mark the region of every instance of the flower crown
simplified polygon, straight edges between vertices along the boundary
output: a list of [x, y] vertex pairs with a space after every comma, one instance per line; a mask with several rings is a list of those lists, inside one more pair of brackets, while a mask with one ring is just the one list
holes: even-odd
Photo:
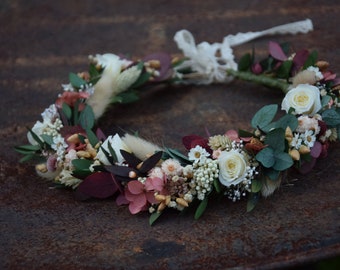
[[[28, 140], [30, 144], [16, 147], [16, 151], [24, 155], [20, 162], [37, 159], [36, 171], [40, 176], [54, 181], [55, 185], [74, 189], [76, 199], [83, 200], [115, 196], [118, 205], [128, 204], [131, 214], [150, 211], [150, 225], [169, 207], [181, 211], [194, 207], [196, 220], [206, 211], [208, 200], [218, 196], [226, 196], [234, 202], [248, 196], [247, 210], [251, 212], [261, 195], [265, 197], [271, 195], [280, 185], [285, 172], [293, 166], [303, 173], [310, 171], [318, 158], [326, 157], [330, 142], [337, 141], [340, 130], [340, 104], [339, 99], [340, 81], [335, 74], [329, 71], [327, 62], [317, 60], [317, 53], [303, 50], [292, 53], [288, 44], [269, 43], [269, 56], [256, 63], [254, 54], [246, 54], [236, 64], [231, 48], [264, 35], [291, 33], [306, 33], [313, 28], [310, 19], [273, 28], [260, 32], [241, 33], [225, 37], [222, 43], [211, 44], [204, 42], [196, 46], [193, 36], [186, 30], [177, 32], [174, 39], [185, 56], [179, 58], [163, 53], [153, 54], [139, 60], [133, 60], [112, 54], [89, 56], [89, 71], [69, 74], [69, 84], [62, 85], [64, 92], [58, 96], [57, 100], [42, 113], [42, 122], [38, 121], [28, 132]], [[223, 134], [204, 137], [193, 135], [183, 137], [183, 143], [188, 152], [184, 154], [175, 149], [160, 147], [135, 135], [127, 134], [121, 137], [117, 134], [106, 137], [96, 125], [96, 120], [100, 118], [110, 104], [134, 102], [138, 99], [138, 90], [162, 83], [196, 83], [201, 84], [226, 83], [235, 78], [252, 81], [281, 89], [285, 94], [281, 107], [285, 113], [283, 117], [277, 119], [278, 104], [264, 106], [251, 119], [252, 131], [230, 130]]]

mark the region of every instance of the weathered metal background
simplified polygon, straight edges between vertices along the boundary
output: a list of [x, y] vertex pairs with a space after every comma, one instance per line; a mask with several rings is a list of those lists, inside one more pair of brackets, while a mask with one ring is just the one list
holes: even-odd
[[[250, 269], [273, 269], [298, 266], [340, 255], [339, 199], [340, 143], [333, 145], [327, 160], [320, 161], [313, 172], [308, 175], [289, 173], [288, 180], [292, 185], [285, 185], [271, 198], [261, 200], [254, 212], [245, 213], [246, 201], [235, 204], [227, 200], [209, 205], [209, 211], [198, 221], [194, 221], [192, 215], [178, 217], [176, 213], [166, 213], [154, 227], [148, 226], [148, 214], [130, 215], [126, 207], [117, 207], [112, 200], [84, 202], [75, 201], [71, 192], [49, 188], [50, 184], [38, 178], [30, 165], [18, 164], [19, 155], [13, 151], [13, 146], [25, 143], [26, 126], [32, 126], [46, 107], [53, 102], [61, 89], [60, 84], [66, 82], [70, 71], [77, 72], [87, 68], [87, 55], [106, 52], [125, 53], [141, 56], [158, 51], [179, 53], [172, 39], [176, 31], [185, 28], [192, 31], [198, 41], [220, 42], [224, 36], [230, 33], [260, 30], [276, 25], [309, 18], [314, 22], [315, 30], [307, 35], [270, 37], [261, 39], [235, 49], [236, 57], [255, 47], [259, 53], [265, 53], [267, 41], [271, 40], [291, 42], [296, 49], [318, 49], [321, 58], [329, 60], [334, 71], [340, 72], [339, 27], [340, 7], [338, 1], [240, 1], [236, 0], [188, 1], [64, 1], [43, 1], [5, 0], [0, 2], [0, 96], [0, 144], [0, 268], [5, 269]], [[106, 133], [124, 130], [138, 130], [142, 136], [161, 144], [182, 149], [181, 137], [190, 133], [205, 135], [205, 126], [214, 134], [236, 127], [247, 128], [252, 115], [263, 105], [280, 102], [282, 95], [275, 91], [246, 83], [234, 82], [229, 85], [167, 87], [144, 93], [141, 102], [128, 106], [117, 106], [109, 110], [101, 122]]]

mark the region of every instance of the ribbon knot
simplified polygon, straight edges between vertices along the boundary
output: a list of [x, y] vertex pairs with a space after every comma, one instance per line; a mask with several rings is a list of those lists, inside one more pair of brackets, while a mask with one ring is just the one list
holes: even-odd
[[188, 30], [180, 30], [175, 34], [174, 39], [178, 47], [188, 59], [176, 68], [177, 70], [189, 68], [194, 72], [188, 80], [185, 80], [189, 83], [208, 84], [216, 82], [219, 83], [227, 83], [234, 79], [226, 73], [228, 69], [237, 70], [237, 64], [234, 59], [233, 51], [232, 47], [243, 44], [252, 40], [266, 35], [283, 34], [289, 34], [306, 33], [314, 29], [310, 19], [305, 20], [274, 27], [263, 31], [255, 32], [239, 33], [235, 35], [229, 35], [224, 38], [222, 43], [215, 43], [211, 44], [207, 42], [203, 42], [197, 45], [193, 36]]

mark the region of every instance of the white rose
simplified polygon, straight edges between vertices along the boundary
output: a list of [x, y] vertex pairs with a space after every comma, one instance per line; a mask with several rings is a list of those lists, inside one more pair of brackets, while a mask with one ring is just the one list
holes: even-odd
[[110, 154], [110, 151], [108, 145], [110, 144], [116, 155], [118, 164], [119, 163], [120, 165], [124, 160], [120, 152], [120, 150], [124, 150], [128, 152], [132, 152], [131, 151], [121, 139], [119, 135], [115, 134], [114, 136], [110, 136], [104, 141], [99, 150], [96, 157], [99, 161], [105, 165], [110, 165], [110, 163], [105, 154], [102, 148], [108, 153]]
[[232, 185], [236, 185], [244, 180], [247, 174], [247, 162], [245, 158], [241, 153], [236, 150], [232, 150], [230, 151], [222, 151], [218, 159], [219, 163], [219, 181], [224, 185], [228, 187]]
[[314, 86], [307, 84], [299, 84], [288, 92], [283, 100], [281, 105], [283, 110], [285, 110], [288, 114], [289, 108], [294, 108], [296, 114], [314, 115], [322, 108], [320, 98], [320, 92], [318, 88]]

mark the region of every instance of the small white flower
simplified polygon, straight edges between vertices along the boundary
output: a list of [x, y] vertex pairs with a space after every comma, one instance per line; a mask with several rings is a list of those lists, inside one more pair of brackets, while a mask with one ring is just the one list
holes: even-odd
[[303, 143], [310, 148], [312, 148], [313, 147], [316, 140], [316, 137], [312, 130], [308, 130], [301, 136], [303, 139]]
[[199, 162], [204, 161], [205, 158], [209, 157], [210, 154], [203, 148], [200, 146], [198, 145], [194, 147], [196, 148], [191, 148], [188, 154], [189, 160], [196, 162]]
[[299, 149], [300, 148], [302, 143], [302, 138], [301, 140], [300, 135], [299, 133], [295, 133], [293, 138], [290, 144], [290, 145], [296, 149]]
[[161, 167], [164, 173], [168, 176], [172, 176], [176, 175], [181, 174], [183, 168], [182, 167], [178, 161], [174, 159], [167, 159], [162, 163]]
[[315, 73], [315, 77], [319, 80], [322, 80], [323, 78], [323, 76], [318, 67], [311, 66], [307, 68], [307, 70], [312, 71]]

